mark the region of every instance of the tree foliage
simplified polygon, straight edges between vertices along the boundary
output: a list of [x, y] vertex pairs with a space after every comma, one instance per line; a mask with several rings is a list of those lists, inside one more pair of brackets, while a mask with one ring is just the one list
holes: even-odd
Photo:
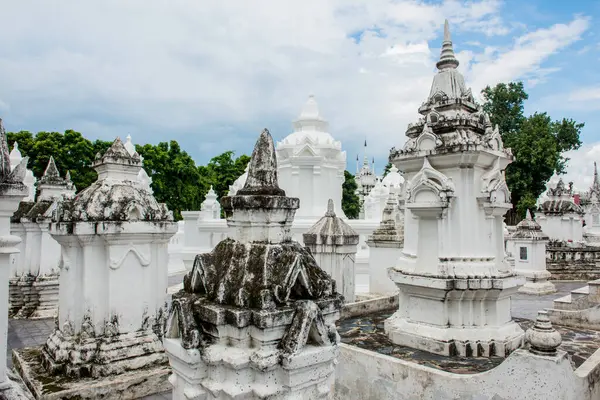
[[83, 137], [81, 133], [72, 130], [68, 130], [63, 133], [42, 131], [33, 136], [31, 132], [25, 131], [6, 133], [11, 150], [16, 140], [22, 155], [29, 157], [28, 166], [38, 179], [42, 176], [51, 156], [55, 158], [56, 165], [63, 177], [70, 170], [72, 179], [78, 190], [84, 190], [96, 180], [97, 175], [92, 166], [96, 153], [105, 151], [110, 146], [111, 142], [97, 140], [92, 142]]
[[227, 195], [230, 186], [238, 177], [242, 175], [250, 159], [246, 154], [234, 159], [234, 151], [227, 151], [219, 155], [212, 158], [207, 165], [198, 167], [200, 174], [202, 178], [202, 182], [207, 192], [211, 185], [219, 198]]
[[186, 152], [182, 151], [178, 143], [173, 140], [169, 142], [162, 142], [157, 145], [148, 144], [144, 145], [136, 145], [136, 150], [143, 158], [143, 166], [147, 173], [152, 179], [152, 189], [157, 200], [166, 204], [173, 213], [176, 220], [181, 219], [181, 211], [199, 209], [205, 194], [201, 185], [200, 175], [193, 159]]
[[382, 177], [385, 178], [389, 172], [392, 166], [392, 163], [388, 161], [388, 162], [385, 167], [384, 170]]
[[342, 186], [342, 208], [346, 216], [351, 219], [355, 219], [358, 218], [360, 210], [359, 198], [356, 194], [357, 186], [354, 176], [347, 169], [344, 173], [345, 180]]
[[563, 152], [579, 148], [581, 144], [579, 136], [584, 125], [571, 119], [553, 120], [546, 112], [536, 113], [526, 118], [523, 112], [524, 102], [528, 97], [521, 82], [513, 82], [508, 84], [498, 84], [494, 88], [486, 87], [482, 92], [484, 99], [483, 109], [490, 114], [490, 118], [493, 124], [498, 124], [505, 147], [511, 148], [515, 159], [506, 169], [506, 180], [510, 190], [514, 209], [512, 214], [506, 216], [510, 223], [514, 223], [525, 216], [526, 209], [534, 209], [537, 198], [543, 193], [547, 182], [555, 171], [558, 175], [564, 173], [568, 161]]
[[[214, 158], [205, 166], [197, 166], [189, 154], [182, 150], [176, 140], [157, 144], [136, 145], [136, 151], [144, 158], [143, 167], [152, 179], [152, 188], [158, 201], [166, 203], [177, 220], [181, 219], [181, 210], [199, 210], [211, 184], [219, 197], [226, 195], [229, 187], [244, 171], [251, 157], [244, 155], [234, 158], [234, 151], [228, 151]], [[53, 156], [62, 177], [69, 171], [78, 191], [88, 188], [98, 177], [92, 165], [97, 153], [103, 154], [113, 142], [99, 140], [91, 141], [78, 132], [69, 129], [65, 133], [40, 131], [35, 135], [28, 131], [12, 132], [7, 133], [10, 148], [17, 141], [22, 155], [29, 157], [28, 166], [38, 179], [42, 176], [50, 157]]]

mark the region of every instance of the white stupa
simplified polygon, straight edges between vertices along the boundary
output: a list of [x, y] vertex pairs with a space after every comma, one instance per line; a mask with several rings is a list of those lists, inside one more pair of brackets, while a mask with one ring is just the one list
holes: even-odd
[[340, 142], [335, 140], [328, 131], [328, 123], [321, 114], [314, 96], [310, 95], [297, 120], [293, 122], [294, 131], [277, 144], [278, 175], [280, 184], [288, 196], [300, 198], [300, 208], [296, 214], [296, 219], [320, 219], [327, 209], [328, 199], [332, 199], [337, 213], [344, 217], [341, 206], [342, 192], [342, 185], [344, 181], [344, 172], [346, 165], [346, 152], [342, 151]]
[[[27, 169], [23, 184], [24, 183], [28, 189], [28, 196], [22, 200], [26, 201], [33, 202], [35, 198], [35, 193], [36, 191], [35, 184], [37, 180], [33, 174], [32, 170]], [[11, 171], [20, 163], [23, 158], [21, 153], [18, 148], [18, 144], [15, 140], [13, 147], [13, 149], [10, 153], [10, 159]]]
[[[153, 191], [151, 187], [152, 179], [142, 167], [138, 174], [138, 180], [148, 192], [153, 193]], [[133, 155], [136, 151], [135, 146], [132, 142], [131, 135], [127, 135], [126, 142], [124, 145], [130, 155], [134, 156]], [[143, 156], [139, 155], [141, 161], [143, 162]]]

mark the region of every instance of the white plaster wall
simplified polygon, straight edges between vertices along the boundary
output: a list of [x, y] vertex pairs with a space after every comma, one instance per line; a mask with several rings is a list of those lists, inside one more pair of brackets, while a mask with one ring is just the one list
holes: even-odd
[[[513, 255], [515, 260], [515, 269], [517, 273], [531, 272], [536, 271], [546, 271], [546, 241], [516, 240], [510, 240], [514, 253]], [[520, 248], [524, 246], [527, 250], [527, 260], [522, 260], [520, 256]]]
[[184, 231], [185, 221], [178, 221], [178, 230], [176, 234], [170, 239], [168, 246], [169, 257], [168, 264], [168, 272], [169, 276], [178, 274], [187, 271], [183, 260], [183, 256], [184, 242], [185, 238]]
[[369, 261], [369, 292], [372, 293], [385, 294], [398, 292], [398, 289], [394, 282], [388, 277], [388, 268], [395, 266], [397, 260], [401, 253], [402, 249], [401, 247], [389, 247], [373, 242], [369, 242], [369, 250], [370, 254]]
[[337, 246], [311, 245], [310, 248], [319, 266], [333, 278], [336, 282], [337, 291], [343, 295], [346, 303], [350, 303], [355, 301], [355, 262], [356, 246]]
[[328, 199], [332, 199], [334, 203], [336, 214], [343, 216], [341, 205], [343, 177], [343, 167], [340, 162], [334, 163], [329, 163], [320, 156], [313, 157], [294, 157], [280, 162], [278, 166], [278, 172], [279, 184], [289, 197], [296, 197], [300, 199], [300, 207], [296, 212], [295, 218], [303, 218], [318, 219], [326, 213]]
[[352, 399], [371, 400], [504, 400], [547, 400], [551, 399], [572, 400], [590, 400], [599, 398], [599, 372], [600, 354], [596, 353], [575, 372], [567, 358], [551, 358], [535, 356], [524, 350], [516, 350], [499, 366], [487, 372], [475, 374], [453, 374], [344, 344], [341, 344], [336, 371], [335, 399], [340, 400]]
[[186, 270], [191, 270], [196, 255], [201, 253], [210, 252], [219, 242], [227, 237], [230, 232], [225, 219], [207, 219], [209, 220], [200, 219], [201, 211], [182, 211], [183, 223], [183, 247], [179, 250]]
[[11, 260], [10, 277], [16, 277], [21, 276], [25, 268], [26, 252], [26, 248], [27, 244], [26, 239], [27, 238], [26, 233], [24, 226], [20, 223], [11, 223], [10, 226], [11, 235], [15, 235], [21, 239], [21, 242], [17, 246], [19, 253], [15, 253], [11, 255]]
[[[57, 274], [59, 271], [60, 254], [61, 250], [60, 245], [57, 241], [53, 239], [49, 232], [49, 223], [38, 222], [41, 231], [40, 240], [39, 265], [39, 276]], [[29, 249], [25, 250], [29, 252]]]
[[154, 317], [159, 309], [165, 304], [168, 282], [168, 240], [176, 231], [175, 224], [162, 228], [157, 224], [149, 224], [145, 222], [127, 222], [118, 227], [114, 224], [103, 225], [104, 234], [94, 234], [93, 224], [80, 223], [76, 230], [80, 232], [78, 236], [65, 234], [53, 236], [61, 243], [62, 259], [59, 280], [60, 289], [59, 298], [59, 321], [61, 329], [66, 322], [71, 322], [75, 333], [80, 332], [83, 319], [88, 314], [96, 330], [96, 334], [103, 334], [105, 321], [109, 321], [112, 316], [117, 316], [120, 334], [139, 330], [145, 317]]
[[540, 215], [536, 220], [541, 227], [543, 232], [547, 234], [551, 239], [555, 240], [579, 242], [583, 241], [583, 234], [582, 219], [579, 215], [573, 214], [567, 214], [562, 216], [558, 215]]

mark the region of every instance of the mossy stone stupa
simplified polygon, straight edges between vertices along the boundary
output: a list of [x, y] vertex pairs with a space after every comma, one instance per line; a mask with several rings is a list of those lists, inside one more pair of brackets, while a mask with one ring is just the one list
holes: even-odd
[[212, 252], [197, 255], [192, 271], [184, 278], [184, 289], [174, 295], [165, 328], [164, 343], [172, 369], [173, 399], [231, 399], [238, 398], [253, 399], [330, 398], [333, 394], [334, 364], [337, 356], [339, 339], [334, 323], [338, 319], [343, 297], [336, 292], [335, 281], [318, 266], [310, 251], [290, 239], [290, 227], [299, 202], [297, 198], [286, 197], [277, 180], [277, 164], [273, 140], [268, 130], [263, 130], [254, 148], [245, 186], [234, 196], [222, 198], [222, 204], [230, 227], [235, 227], [234, 238], [221, 241]]

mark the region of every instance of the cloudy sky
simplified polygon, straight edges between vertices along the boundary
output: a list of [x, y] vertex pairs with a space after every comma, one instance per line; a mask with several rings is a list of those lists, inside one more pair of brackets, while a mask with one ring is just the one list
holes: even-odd
[[403, 144], [406, 125], [417, 118], [416, 109], [427, 96], [441, 45], [444, 17], [449, 19], [460, 68], [474, 92], [496, 83], [522, 79], [530, 96], [525, 112], [546, 111], [554, 118], [570, 117], [585, 123], [582, 149], [573, 154], [568, 176], [581, 188], [589, 186], [594, 159], [600, 161], [600, 34], [597, 29], [600, 12], [599, 1], [493, 0], [454, 1], [366, 0], [123, 0], [83, 1], [3, 0], [0, 32], [0, 113], [8, 130], [78, 130], [91, 139], [131, 135], [136, 143], [157, 143], [175, 138], [200, 164], [228, 149], [248, 154], [260, 130], [267, 126], [278, 140], [287, 135], [309, 92], [315, 95], [336, 139], [341, 140], [352, 172], [365, 137], [378, 167], [385, 164], [389, 148]]

